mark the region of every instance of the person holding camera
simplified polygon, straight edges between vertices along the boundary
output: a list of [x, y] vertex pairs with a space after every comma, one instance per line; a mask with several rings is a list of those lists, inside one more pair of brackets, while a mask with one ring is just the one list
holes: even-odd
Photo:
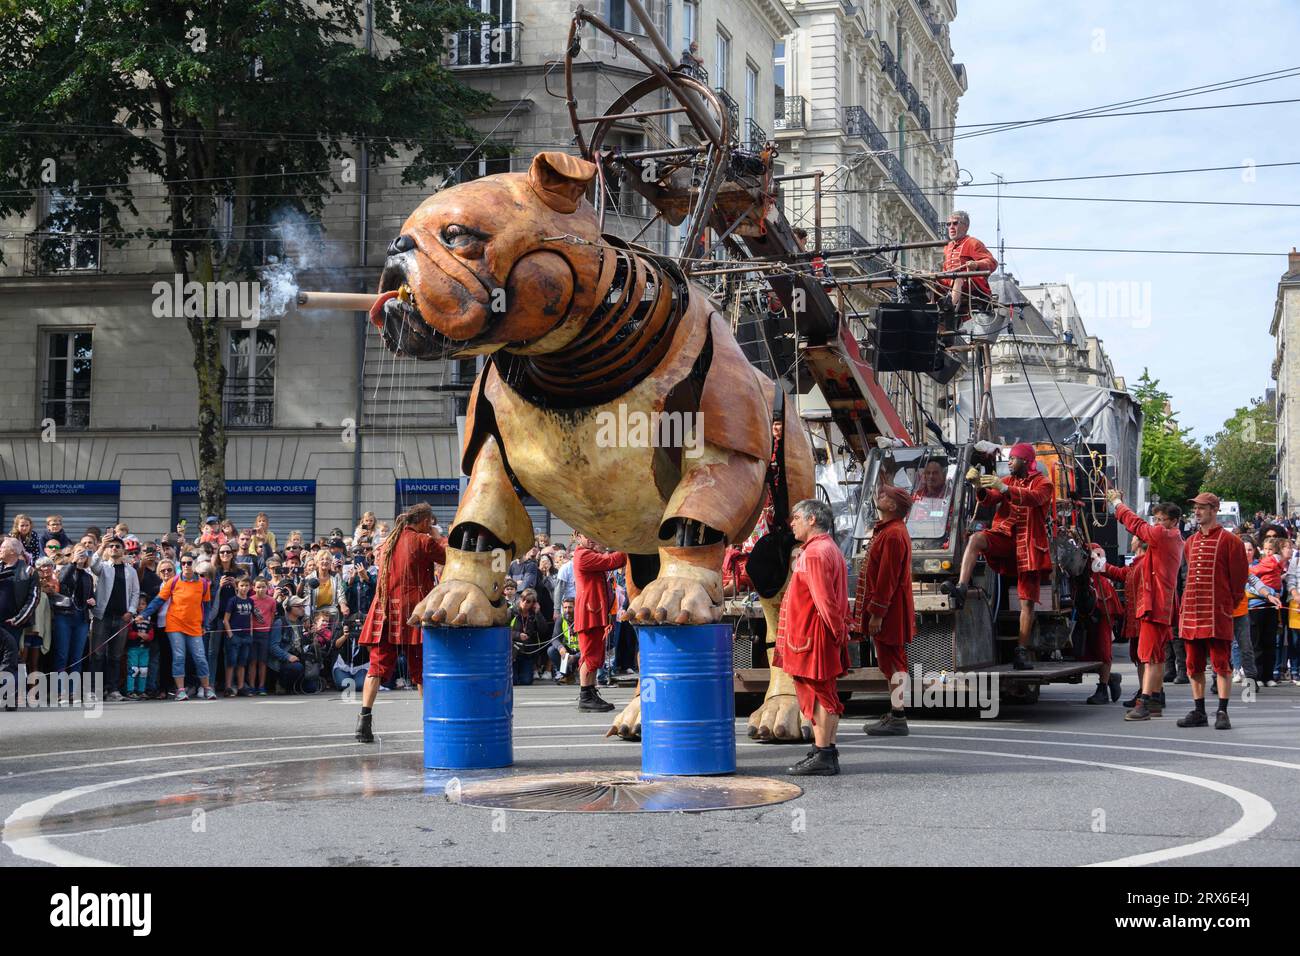
[[550, 628], [540, 612], [536, 589], [529, 587], [520, 592], [517, 606], [513, 612], [509, 623], [514, 659], [513, 684], [527, 686], [532, 685], [536, 673], [538, 656], [550, 643]]
[[91, 609], [95, 619], [92, 655], [94, 669], [103, 675], [105, 701], [121, 701], [125, 699], [120, 691], [122, 665], [128, 630], [133, 619], [140, 594], [139, 580], [134, 568], [125, 561], [123, 542], [110, 532], [90, 561], [90, 569], [97, 577], [96, 605]]
[[341, 690], [348, 688], [358, 692], [364, 685], [369, 668], [369, 649], [360, 643], [360, 626], [354, 621], [346, 624], [333, 641], [334, 660], [331, 669], [331, 676], [335, 687]]

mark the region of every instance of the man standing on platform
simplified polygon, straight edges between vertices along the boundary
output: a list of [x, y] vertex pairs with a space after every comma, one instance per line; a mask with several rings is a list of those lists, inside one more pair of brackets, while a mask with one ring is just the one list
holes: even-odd
[[793, 775], [837, 775], [839, 771], [836, 731], [843, 705], [837, 694], [837, 678], [849, 670], [847, 572], [845, 560], [830, 533], [834, 521], [829, 505], [815, 499], [806, 499], [793, 506], [789, 524], [801, 548], [793, 563], [791, 575], [782, 603], [773, 663], [793, 678], [800, 712], [813, 726], [815, 749], [787, 771]]
[[937, 281], [948, 289], [943, 306], [951, 306], [958, 324], [969, 319], [972, 311], [991, 311], [991, 288], [986, 276], [996, 269], [997, 263], [984, 243], [969, 234], [970, 221], [969, 214], [962, 210], [954, 210], [947, 219], [948, 242], [944, 249], [943, 268], [945, 272], [978, 272], [982, 275]]
[[870, 736], [906, 736], [909, 732], [903, 702], [908, 666], [906, 645], [915, 635], [915, 617], [911, 578], [912, 548], [906, 522], [913, 498], [905, 489], [883, 484], [878, 491], [876, 503], [879, 518], [874, 527], [868, 553], [858, 575], [855, 602], [856, 630], [869, 636], [874, 646], [878, 665], [890, 687], [890, 710], [875, 724], [867, 724], [863, 730]]
[[624, 567], [628, 557], [621, 552], [607, 552], [588, 536], [578, 533], [573, 536], [576, 545], [572, 559], [576, 599], [574, 624], [578, 634], [581, 655], [579, 712], [610, 712], [615, 707], [600, 697], [596, 687], [597, 671], [604, 666], [606, 636], [611, 620], [614, 596], [606, 573]]
[[434, 566], [446, 563], [445, 541], [433, 535], [432, 509], [428, 503], [419, 502], [398, 517], [377, 555], [378, 573], [376, 592], [363, 626], [358, 643], [370, 646], [369, 668], [363, 687], [361, 712], [357, 722], [356, 741], [373, 744], [372, 709], [381, 684], [392, 679], [399, 647], [405, 647], [409, 679], [417, 685], [422, 685], [422, 627], [408, 624], [415, 608], [435, 585]]
[[1138, 591], [1136, 614], [1139, 626], [1138, 653], [1142, 685], [1134, 707], [1124, 715], [1126, 720], [1136, 721], [1162, 715], [1164, 704], [1163, 682], [1165, 657], [1171, 639], [1178, 573], [1183, 559], [1184, 542], [1178, 528], [1183, 511], [1173, 503], [1160, 503], [1153, 508], [1154, 524], [1149, 524], [1123, 504], [1121, 492], [1110, 488], [1106, 493], [1108, 504], [1126, 529], [1146, 545], [1141, 585]]
[[982, 504], [993, 503], [997, 508], [990, 530], [971, 535], [964, 553], [958, 583], [950, 590], [956, 609], [962, 609], [977, 559], [983, 553], [990, 569], [1000, 574], [1017, 576], [1017, 594], [1020, 602], [1019, 639], [1014, 651], [1013, 666], [1016, 670], [1031, 670], [1029, 646], [1035, 621], [1035, 606], [1039, 599], [1043, 575], [1050, 572], [1052, 566], [1047, 533], [1047, 514], [1055, 498], [1052, 483], [1037, 469], [1036, 452], [1031, 443], [1017, 443], [1009, 451], [1010, 474], [1004, 479], [994, 474], [978, 475], [978, 497]]
[[1215, 729], [1231, 729], [1228, 710], [1231, 688], [1231, 650], [1233, 635], [1233, 612], [1245, 587], [1250, 572], [1244, 546], [1239, 537], [1226, 530], [1216, 522], [1220, 500], [1216, 495], [1203, 492], [1192, 500], [1199, 529], [1186, 542], [1188, 570], [1180, 617], [1180, 634], [1186, 645], [1188, 674], [1192, 686], [1193, 710], [1177, 722], [1179, 727], [1208, 726], [1208, 718], [1205, 712], [1205, 671], [1207, 652], [1215, 674], [1218, 699]]

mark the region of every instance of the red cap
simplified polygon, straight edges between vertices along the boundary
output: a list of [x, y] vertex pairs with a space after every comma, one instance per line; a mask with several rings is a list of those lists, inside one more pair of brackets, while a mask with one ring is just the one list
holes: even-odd
[[906, 518], [910, 512], [913, 502], [911, 493], [905, 489], [892, 485], [882, 484], [877, 492], [885, 495], [895, 503], [901, 518]]
[[127, 551], [138, 551], [140, 548], [140, 543], [137, 539], [129, 538], [125, 542], [124, 549]]
[[1025, 442], [1014, 444], [1010, 449], [1009, 454], [1012, 457], [1017, 457], [1027, 461], [1032, 464], [1036, 461], [1036, 451], [1032, 444]]
[[1189, 503], [1207, 505], [1211, 505], [1217, 509], [1220, 504], [1220, 500], [1218, 496], [1212, 493], [1206, 492], [1202, 492], [1192, 499], [1191, 498]]

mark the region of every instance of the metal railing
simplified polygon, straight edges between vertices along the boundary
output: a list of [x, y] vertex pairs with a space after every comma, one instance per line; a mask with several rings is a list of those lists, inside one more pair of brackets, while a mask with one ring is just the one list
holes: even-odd
[[272, 428], [274, 423], [274, 379], [227, 378], [223, 393], [223, 416], [226, 428]]
[[936, 211], [889, 146], [888, 140], [871, 119], [863, 106], [846, 107], [844, 128], [846, 135], [861, 138], [877, 156], [889, 172], [899, 190], [907, 197], [922, 220], [940, 237], [946, 235]]
[[881, 70], [890, 77], [906, 104], [907, 108], [917, 119], [921, 127], [928, 132], [930, 128], [930, 114], [918, 91], [910, 81], [900, 59], [897, 58], [888, 44], [881, 41]]
[[897, 61], [891, 47], [885, 42], [881, 40], [881, 68], [884, 73], [892, 78], [893, 76]]
[[[822, 228], [822, 250], [829, 251], [866, 247], [873, 245], [852, 226], [843, 225]], [[892, 271], [892, 264], [886, 259], [877, 255], [856, 257], [851, 261], [866, 274], [873, 274]]]
[[101, 271], [101, 239], [98, 234], [37, 232], [27, 234], [24, 238], [24, 275], [35, 276], [62, 273], [97, 273]]
[[676, 70], [696, 80], [700, 83], [707, 86], [709, 77], [707, 69], [701, 64], [697, 63], [691, 64], [684, 59], [676, 68]]
[[777, 96], [775, 103], [775, 114], [774, 129], [778, 130], [787, 129], [806, 129], [806, 102], [803, 96]]
[[873, 151], [882, 152], [888, 151], [890, 147], [887, 140], [871, 119], [865, 108], [861, 106], [846, 107], [844, 126], [846, 136], [861, 138]]
[[46, 382], [42, 387], [41, 419], [51, 419], [55, 425], [67, 429], [84, 429], [90, 426], [90, 383], [67, 382], [57, 383]]
[[521, 63], [521, 34], [522, 24], [518, 22], [496, 23], [492, 21], [484, 21], [478, 25], [458, 31], [453, 35], [449, 50], [449, 67], [479, 67]]
[[760, 149], [767, 142], [767, 132], [752, 119], [747, 118], [745, 124], [745, 134], [744, 141], [747, 147], [752, 150]]
[[733, 142], [739, 142], [740, 124], [739, 120], [740, 114], [738, 104], [723, 87], [715, 87], [715, 92], [728, 112], [730, 119]]

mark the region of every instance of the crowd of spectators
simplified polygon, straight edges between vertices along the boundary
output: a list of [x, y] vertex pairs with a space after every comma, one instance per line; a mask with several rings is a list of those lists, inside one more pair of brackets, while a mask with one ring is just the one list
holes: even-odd
[[[144, 542], [123, 522], [105, 529], [90, 527], [75, 541], [65, 533], [61, 515], [48, 515], [40, 531], [27, 515], [16, 515], [8, 537], [0, 538], [0, 667], [17, 677], [21, 663], [29, 675], [95, 674], [105, 701], [194, 700], [320, 692], [324, 688], [361, 688], [367, 674], [369, 651], [357, 638], [376, 591], [376, 556], [389, 528], [368, 511], [349, 536], [339, 528], [311, 542], [296, 530], [278, 542], [265, 512], [247, 529], [209, 515], [197, 535], [189, 536], [184, 521], [165, 537]], [[533, 548], [510, 565], [506, 590], [514, 650], [514, 681], [523, 685], [545, 675], [557, 683], [576, 682], [579, 645], [572, 626], [575, 592], [569, 549], [539, 532]], [[604, 668], [598, 678], [606, 686], [620, 673], [632, 673], [636, 662], [635, 630], [612, 619]], [[628, 604], [623, 570], [609, 575], [616, 613]], [[410, 686], [403, 656], [389, 689]], [[81, 681], [82, 701], [94, 703], [94, 683]], [[53, 681], [48, 686], [71, 692], [73, 683]]]
[[[184, 522], [162, 539], [143, 541], [123, 522], [105, 529], [90, 527], [75, 541], [65, 532], [61, 515], [48, 515], [39, 531], [28, 515], [15, 515], [8, 536], [0, 539], [0, 669], [17, 677], [21, 663], [29, 675], [95, 674], [96, 682], [80, 681], [83, 702], [93, 703], [96, 683], [107, 701], [171, 700], [178, 701], [317, 692], [324, 688], [360, 687], [367, 672], [368, 650], [356, 640], [375, 593], [376, 555], [389, 528], [368, 512], [349, 537], [339, 527], [312, 542], [296, 531], [279, 543], [264, 512], [245, 530], [211, 515], [192, 539]], [[74, 683], [66, 680], [47, 682], [63, 696], [73, 691]], [[401, 660], [390, 690], [409, 684]]]
[[1255, 516], [1232, 530], [1242, 538], [1251, 567], [1246, 590], [1234, 614], [1233, 683], [1255, 682], [1257, 686], [1274, 687], [1288, 683], [1300, 686], [1300, 552], [1295, 548], [1300, 520], [1257, 512]]

